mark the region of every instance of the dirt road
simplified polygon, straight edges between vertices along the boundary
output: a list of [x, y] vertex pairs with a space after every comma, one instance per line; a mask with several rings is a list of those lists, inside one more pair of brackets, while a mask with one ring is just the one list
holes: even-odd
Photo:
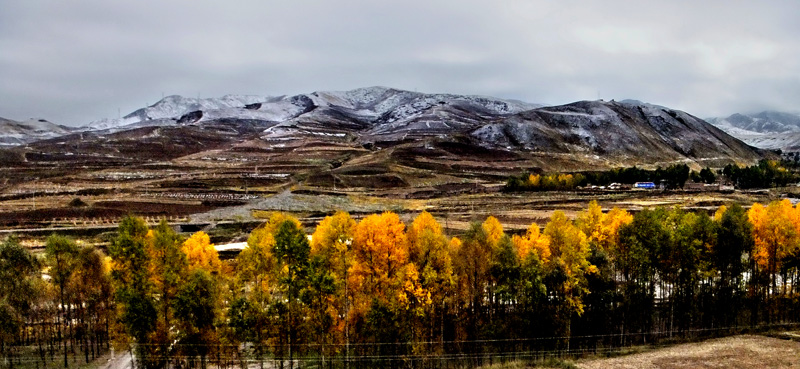
[[683, 344], [647, 352], [614, 358], [581, 361], [577, 363], [578, 367], [586, 369], [603, 368], [633, 368], [642, 369], [651, 368], [666, 369], [689, 368], [762, 368], [768, 369], [775, 368], [800, 368], [800, 342], [779, 339], [761, 336], [747, 335], [742, 335], [710, 340], [698, 343]]

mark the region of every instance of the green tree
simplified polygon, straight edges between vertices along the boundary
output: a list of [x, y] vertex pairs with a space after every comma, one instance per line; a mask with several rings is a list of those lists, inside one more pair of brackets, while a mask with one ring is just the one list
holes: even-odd
[[155, 350], [154, 355], [164, 361], [161, 366], [168, 365], [169, 358], [173, 356], [170, 351], [171, 343], [174, 339], [171, 329], [174, 323], [171, 312], [173, 307], [173, 299], [181, 285], [188, 270], [188, 260], [182, 249], [182, 242], [177, 234], [163, 218], [158, 226], [148, 233], [148, 253], [150, 254], [151, 278], [157, 293], [157, 298], [156, 302], [160, 316], [157, 323], [155, 336], [152, 343]]
[[104, 255], [98, 250], [90, 248], [81, 248], [76, 258], [76, 268], [70, 280], [68, 289], [72, 298], [71, 305], [76, 307], [78, 314], [76, 319], [79, 323], [78, 332], [78, 338], [83, 344], [84, 359], [88, 364], [90, 353], [93, 359], [101, 354], [100, 340], [107, 340], [108, 333], [106, 329], [110, 317], [112, 305], [112, 290], [110, 278], [104, 260]]
[[709, 169], [711, 168], [706, 167], [699, 172], [699, 176], [701, 180], [705, 183], [710, 184], [715, 182], [716, 180], [716, 175], [713, 170]]
[[129, 216], [120, 221], [118, 235], [109, 247], [109, 253], [112, 258], [112, 279], [115, 285], [115, 300], [120, 309], [119, 319], [129, 336], [133, 339], [138, 367], [150, 369], [158, 367], [159, 362], [157, 357], [153, 357], [150, 336], [156, 327], [158, 315], [154, 298], [154, 289], [151, 274], [151, 260], [148, 251], [148, 229], [143, 219]]
[[749, 222], [746, 210], [741, 205], [736, 204], [725, 210], [718, 222], [717, 233], [717, 243], [710, 253], [710, 263], [716, 271], [716, 299], [715, 308], [721, 321], [721, 326], [730, 326], [735, 325], [735, 317], [741, 303], [744, 273], [747, 266], [745, 257], [754, 247], [752, 224]]
[[303, 321], [304, 305], [300, 299], [301, 293], [305, 288], [309, 264], [310, 245], [304, 232], [294, 221], [283, 221], [274, 236], [275, 241], [274, 252], [277, 261], [278, 285], [283, 297], [282, 301], [278, 301], [279, 305], [286, 304], [277, 310], [286, 314], [281, 320], [286, 323], [281, 325], [286, 328], [286, 340], [288, 344], [290, 365], [292, 368], [294, 350], [297, 346], [300, 328]]
[[[50, 273], [53, 283], [58, 286], [60, 307], [61, 312], [59, 316], [64, 317], [64, 321], [59, 322], [59, 336], [63, 343], [63, 351], [64, 367], [68, 368], [67, 345], [67, 333], [63, 331], [71, 328], [71, 304], [68, 304], [65, 295], [67, 284], [77, 264], [78, 247], [74, 241], [65, 237], [53, 234], [47, 239], [45, 245], [45, 253], [47, 262], [50, 267]], [[66, 324], [67, 328], [62, 326]]]
[[194, 367], [193, 358], [200, 357], [200, 368], [205, 369], [210, 348], [216, 339], [214, 329], [217, 316], [219, 300], [217, 282], [208, 271], [198, 268], [192, 272], [178, 290], [173, 302], [180, 333], [178, 339], [178, 345], [183, 357], [190, 358], [188, 367]]
[[620, 328], [622, 333], [635, 332], [641, 333], [650, 331], [654, 312], [654, 300], [657, 281], [657, 255], [669, 246], [670, 236], [662, 221], [665, 217], [663, 209], [652, 210], [646, 209], [636, 214], [632, 222], [621, 227], [619, 231], [619, 247], [615, 249], [613, 257], [617, 271], [620, 273], [622, 285]]
[[495, 334], [499, 337], [509, 337], [515, 329], [512, 319], [508, 316], [517, 308], [515, 306], [521, 292], [521, 265], [515, 248], [510, 237], [504, 235], [498, 242], [493, 254], [490, 266], [490, 272], [493, 280], [496, 285], [496, 295], [493, 308], [497, 318], [493, 320]]
[[19, 342], [21, 338], [21, 333], [27, 318], [30, 314], [36, 297], [40, 291], [37, 285], [37, 281], [40, 277], [40, 266], [38, 260], [14, 238], [8, 238], [0, 243], [0, 295], [0, 355], [8, 361], [13, 368], [14, 361], [12, 344]]

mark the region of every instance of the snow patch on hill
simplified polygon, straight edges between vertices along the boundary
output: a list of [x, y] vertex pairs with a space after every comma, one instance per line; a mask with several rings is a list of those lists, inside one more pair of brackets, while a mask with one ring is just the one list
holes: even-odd
[[104, 130], [113, 130], [143, 122], [152, 121], [162, 124], [164, 119], [176, 120], [188, 113], [198, 111], [224, 110], [234, 108], [243, 108], [247, 105], [271, 100], [269, 96], [245, 95], [227, 95], [217, 98], [189, 98], [177, 95], [170, 95], [152, 105], [137, 110], [119, 119], [103, 119], [93, 122], [82, 128], [87, 131]]
[[0, 145], [7, 146], [14, 146], [40, 140], [52, 138], [64, 135], [70, 133], [69, 128], [55, 124], [44, 119], [34, 118], [24, 121], [16, 121], [4, 118], [0, 118]]

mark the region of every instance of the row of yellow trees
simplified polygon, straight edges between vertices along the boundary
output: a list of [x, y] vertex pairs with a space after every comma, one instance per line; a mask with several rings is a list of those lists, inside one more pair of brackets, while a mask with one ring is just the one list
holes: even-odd
[[[395, 213], [372, 214], [358, 221], [341, 211], [323, 219], [309, 236], [297, 219], [279, 212], [251, 233], [247, 248], [233, 261], [221, 262], [207, 235], [199, 231], [184, 241], [165, 222], [150, 230], [142, 220], [131, 216], [121, 223], [118, 235], [109, 248], [110, 266], [96, 280], [110, 279], [110, 324], [119, 344], [128, 343], [135, 349], [137, 365], [144, 368], [205, 367], [208, 362], [245, 367], [254, 362], [281, 366], [418, 365], [478, 365], [484, 357], [514, 353], [546, 353], [555, 350], [592, 350], [755, 326], [797, 321], [800, 308], [798, 284], [800, 263], [800, 209], [786, 200], [744, 209], [737, 205], [719, 208], [715, 214], [660, 208], [633, 213], [614, 208], [606, 212], [594, 201], [573, 220], [557, 210], [543, 228], [534, 223], [523, 233], [509, 234], [494, 216], [455, 237], [447, 236], [433, 215], [423, 211], [407, 226]], [[77, 299], [66, 302], [63, 292], [54, 322], [65, 354], [79, 335], [72, 314], [87, 305]], [[4, 328], [3, 345], [6, 357], [17, 351], [5, 349], [28, 341], [23, 338], [43, 320], [16, 310], [9, 312], [21, 324]], [[56, 272], [59, 255], [78, 255], [69, 240], [53, 238], [70, 246], [48, 253], [51, 282], [56, 288], [63, 279]], [[0, 273], [14, 273], [7, 261], [11, 248], [4, 246], [0, 253]], [[98, 316], [93, 321], [108, 322], [108, 316]], [[8, 306], [7, 287], [1, 301]]]

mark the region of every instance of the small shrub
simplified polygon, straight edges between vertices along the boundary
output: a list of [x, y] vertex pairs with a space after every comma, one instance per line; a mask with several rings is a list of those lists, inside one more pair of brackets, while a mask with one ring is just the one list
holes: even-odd
[[84, 207], [88, 206], [88, 204], [78, 197], [77, 197], [70, 201], [68, 205], [71, 207]]

